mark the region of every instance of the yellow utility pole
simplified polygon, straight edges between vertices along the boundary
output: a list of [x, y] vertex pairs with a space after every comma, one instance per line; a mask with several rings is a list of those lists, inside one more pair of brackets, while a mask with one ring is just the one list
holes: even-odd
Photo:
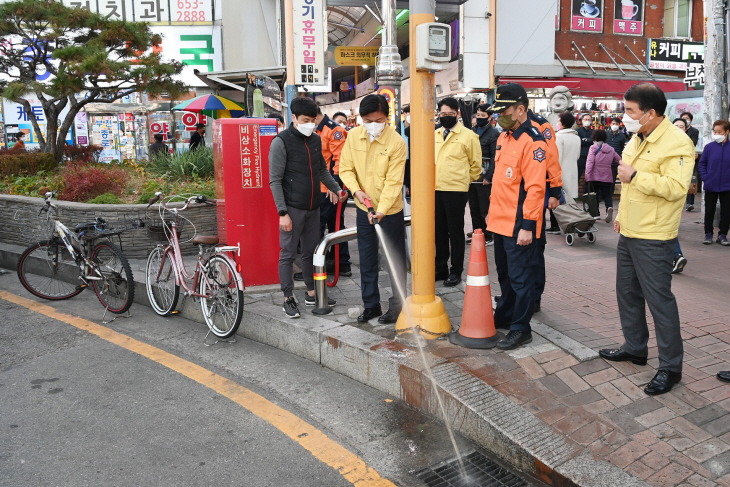
[[408, 308], [399, 317], [396, 327], [400, 332], [410, 331], [412, 325], [418, 328], [425, 338], [432, 339], [451, 331], [451, 324], [440, 297], [435, 295], [435, 138], [434, 73], [416, 70], [415, 48], [428, 48], [428, 46], [417, 46], [416, 29], [418, 25], [435, 21], [435, 3], [431, 0], [410, 0], [409, 24], [411, 53], [410, 58], [410, 108], [411, 126], [410, 137], [412, 228], [412, 253], [411, 257], [412, 281], [412, 296], [408, 297], [404, 306]]

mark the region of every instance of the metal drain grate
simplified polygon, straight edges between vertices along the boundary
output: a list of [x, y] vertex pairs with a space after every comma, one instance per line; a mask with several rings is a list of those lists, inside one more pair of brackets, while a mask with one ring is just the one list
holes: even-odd
[[429, 467], [416, 473], [417, 477], [426, 483], [427, 487], [525, 487], [530, 484], [486, 457], [482, 454], [476, 451], [462, 457], [466, 475], [466, 479], [460, 471], [460, 466], [457, 459], [435, 466]]

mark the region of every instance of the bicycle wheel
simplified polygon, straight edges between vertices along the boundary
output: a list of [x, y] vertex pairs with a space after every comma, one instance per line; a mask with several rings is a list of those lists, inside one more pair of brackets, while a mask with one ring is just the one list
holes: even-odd
[[81, 271], [60, 239], [56, 238], [51, 240], [39, 242], [26, 249], [20, 257], [17, 270], [20, 282], [30, 293], [41, 298], [49, 300], [61, 300], [68, 299], [79, 294], [84, 288], [80, 279]]
[[238, 288], [237, 280], [242, 279], [240, 275], [230, 263], [223, 257], [215, 255], [208, 262], [203, 271], [200, 282], [200, 293], [209, 297], [201, 299], [201, 306], [206, 323], [213, 334], [220, 338], [227, 338], [235, 334], [240, 324], [243, 315], [244, 303], [243, 291]]
[[169, 315], [176, 307], [179, 297], [180, 289], [176, 282], [176, 278], [171, 258], [171, 254], [165, 255], [164, 251], [160, 246], [151, 251], [147, 261], [146, 270], [146, 286], [148, 298], [153, 309], [158, 315], [165, 316]]
[[95, 271], [102, 275], [100, 280], [91, 280], [95, 292], [102, 305], [112, 313], [121, 314], [127, 311], [132, 306], [134, 295], [134, 283], [132, 271], [128, 261], [119, 248], [110, 242], [104, 241], [95, 246], [92, 253], [91, 260], [95, 266]]

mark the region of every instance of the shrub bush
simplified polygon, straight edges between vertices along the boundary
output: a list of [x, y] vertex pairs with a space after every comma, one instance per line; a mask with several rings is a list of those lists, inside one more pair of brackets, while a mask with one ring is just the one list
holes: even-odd
[[88, 201], [88, 203], [93, 204], [121, 204], [122, 202], [119, 197], [113, 194], [109, 193], [105, 193], [98, 196]]
[[68, 145], [64, 147], [64, 155], [66, 160], [86, 162], [98, 162], [98, 158], [103, 149], [102, 147], [97, 145], [81, 146], [70, 146]]
[[43, 197], [46, 192], [50, 191], [63, 190], [63, 185], [61, 175], [55, 172], [40, 171], [34, 175], [22, 176], [13, 176], [0, 179], [0, 192], [16, 195]]
[[64, 189], [59, 195], [60, 200], [84, 202], [106, 193], [118, 196], [122, 195], [130, 178], [129, 173], [124, 169], [117, 167], [105, 165], [88, 164], [71, 160], [62, 170]]
[[48, 153], [36, 152], [13, 153], [8, 151], [0, 151], [0, 176], [21, 175], [33, 175], [40, 171], [50, 171], [58, 167], [58, 163], [55, 160], [53, 154]]
[[177, 152], [173, 154], [161, 154], [154, 157], [146, 168], [148, 172], [162, 176], [175, 179], [188, 178], [206, 178], [213, 177], [214, 171], [213, 151], [212, 147], [200, 147], [193, 151]]

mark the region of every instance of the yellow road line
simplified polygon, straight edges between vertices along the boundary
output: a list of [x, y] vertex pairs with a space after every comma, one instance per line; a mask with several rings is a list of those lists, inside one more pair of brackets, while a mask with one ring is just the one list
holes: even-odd
[[234, 401], [278, 429], [307, 450], [318, 459], [339, 472], [346, 480], [359, 487], [396, 487], [393, 483], [383, 478], [360, 458], [335, 442], [319, 430], [298, 417], [239, 384], [165, 351], [105, 327], [81, 318], [59, 312], [50, 306], [1, 290], [0, 298], [96, 335], [105, 340], [150, 359], [199, 383]]

